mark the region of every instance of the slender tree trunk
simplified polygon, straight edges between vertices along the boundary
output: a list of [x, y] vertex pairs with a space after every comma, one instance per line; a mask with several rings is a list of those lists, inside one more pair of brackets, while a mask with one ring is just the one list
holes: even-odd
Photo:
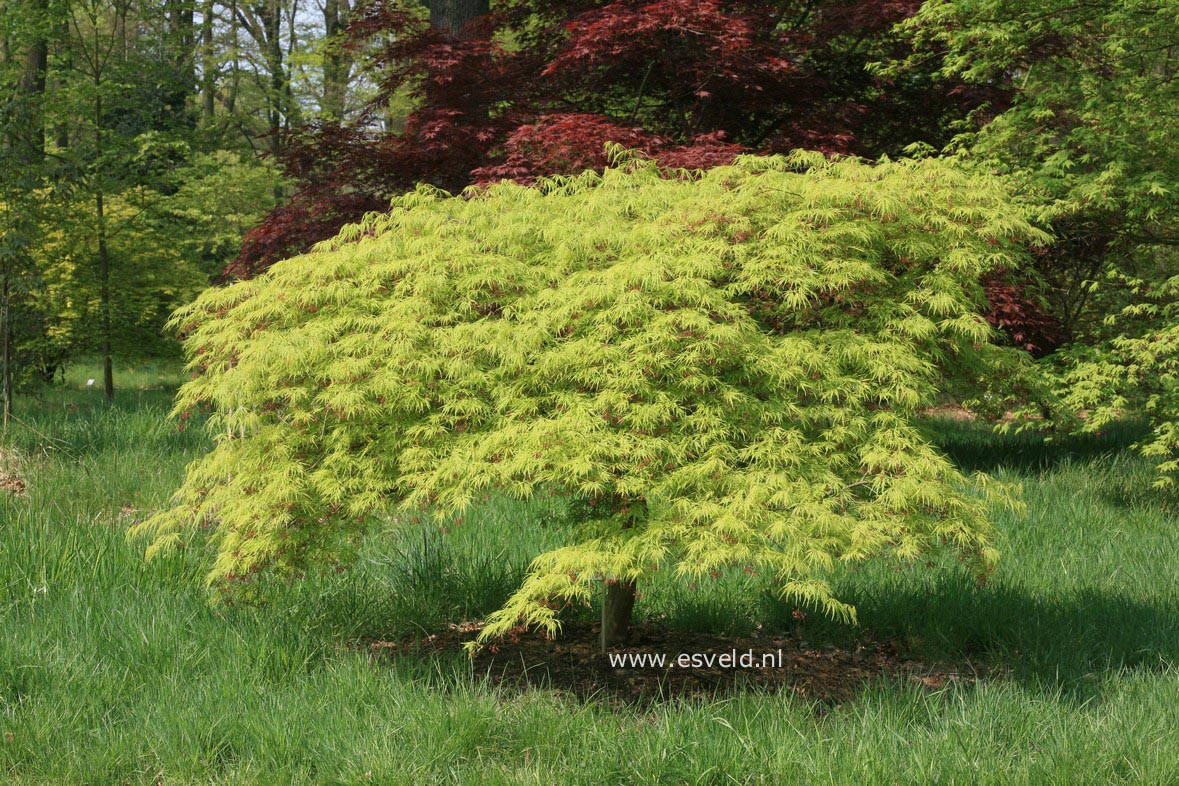
[[336, 120], [342, 119], [346, 109], [346, 98], [353, 58], [341, 47], [340, 37], [347, 23], [347, 17], [350, 10], [348, 0], [326, 0], [323, 11], [325, 27], [323, 74], [323, 90], [322, 109], [324, 114]]
[[298, 46], [296, 20], [298, 12], [298, 0], [290, 0], [289, 10], [280, 4], [280, 12], [287, 12], [287, 47], [284, 72], [285, 82], [283, 93], [283, 127], [287, 130], [301, 122], [300, 115], [300, 108], [294, 96], [293, 90], [295, 55]]
[[202, 107], [201, 118], [203, 126], [208, 127], [213, 124], [215, 112], [216, 76], [217, 66], [214, 47], [214, 20], [215, 4], [214, 0], [204, 0], [202, 7], [201, 45], [202, 63]]
[[601, 652], [605, 653], [612, 647], [625, 642], [630, 628], [636, 596], [636, 584], [632, 581], [606, 580], [605, 585], [604, 600], [602, 610], [600, 641]]
[[28, 152], [30, 156], [37, 160], [43, 159], [45, 146], [45, 132], [41, 101], [45, 92], [48, 58], [48, 40], [45, 29], [48, 12], [48, 0], [34, 0], [31, 4], [35, 12], [36, 24], [36, 31], [26, 52], [18, 89], [18, 93], [25, 103], [29, 137], [27, 141]]
[[231, 57], [230, 86], [225, 101], [226, 112], [231, 118], [236, 114], [236, 101], [240, 84], [240, 61], [239, 12], [236, 0], [231, 0], [229, 13]]
[[2, 366], [0, 370], [0, 406], [3, 414], [3, 427], [6, 429], [13, 410], [14, 399], [12, 338], [11, 321], [11, 296], [9, 271], [5, 269], [3, 273], [2, 292], [2, 301], [0, 301], [0, 343], [2, 347], [0, 354]]
[[262, 17], [264, 54], [270, 79], [270, 87], [268, 99], [268, 110], [272, 151], [277, 154], [281, 148], [281, 132], [284, 114], [283, 110], [286, 99], [286, 78], [281, 38], [282, 12], [279, 0], [266, 0], [263, 9]]
[[107, 401], [113, 401], [114, 391], [111, 332], [112, 323], [111, 316], [110, 266], [110, 257], [107, 243], [103, 192], [100, 188], [95, 194], [95, 206], [97, 222], [97, 238], [100, 284], [101, 351], [103, 358], [103, 376], [104, 394]]
[[[12, 371], [10, 359], [10, 304], [9, 272], [7, 263], [5, 263], [2, 272], [2, 292], [0, 292], [0, 340], [2, 344], [0, 351], [0, 412], [2, 412], [2, 426], [6, 430], [13, 409], [12, 394]], [[7, 66], [11, 61], [12, 56], [8, 36], [4, 35], [0, 37], [0, 62]], [[7, 2], [0, 5], [0, 13], [7, 15], [9, 10]], [[11, 142], [6, 136], [0, 142], [6, 150], [10, 147]]]
[[[104, 190], [101, 171], [95, 171], [94, 198], [100, 285], [100, 312], [101, 350], [103, 358], [103, 381], [105, 398], [109, 402], [113, 401], [114, 393], [111, 329], [112, 325], [111, 312], [111, 289], [110, 284], [111, 262], [107, 239]], [[96, 68], [94, 116], [97, 154], [101, 159], [104, 118], [101, 91], [101, 79]]]
[[191, 117], [187, 110], [197, 88], [196, 74], [195, 17], [194, 9], [196, 0], [165, 0], [165, 10], [169, 31], [168, 45], [172, 67], [175, 77], [171, 90], [172, 94], [171, 103], [178, 116], [186, 119]]
[[115, 34], [114, 47], [115, 59], [121, 62], [125, 61], [130, 47], [129, 32], [127, 24], [128, 4], [119, 2], [115, 3], [114, 16]]
[[[28, 0], [32, 18], [31, 34], [23, 51], [12, 51], [13, 43], [4, 38], [4, 59], [9, 62], [20, 57], [20, 66], [12, 102], [14, 113], [7, 118], [7, 131], [2, 140], [17, 182], [17, 191], [4, 195], [10, 214], [15, 216], [19, 227], [27, 218], [20, 202], [25, 195], [34, 189], [45, 159], [45, 119], [42, 104], [46, 90], [49, 40], [47, 32], [49, 7], [48, 0]], [[0, 414], [6, 428], [13, 409], [15, 389], [14, 378], [13, 296], [14, 280], [18, 281], [25, 264], [10, 257], [4, 260], [0, 286]], [[4, 229], [19, 234], [24, 230], [9, 226]]]
[[[70, 28], [68, 19], [63, 19], [60, 23], [57, 33], [59, 44], [56, 48], [58, 61], [63, 72], [72, 72], [74, 67], [72, 50], [67, 44], [70, 34]], [[70, 125], [67, 119], [63, 119], [56, 124], [54, 131], [55, 146], [61, 151], [68, 149], [70, 144]], [[59, 88], [55, 81], [54, 89]]]
[[[612, 647], [626, 641], [630, 631], [636, 597], [636, 582], [632, 579], [605, 578], [600, 637], [600, 646], [603, 653]], [[627, 497], [615, 494], [609, 502], [615, 513], [623, 515], [622, 529], [628, 530], [644, 521], [647, 515], [646, 500], [640, 497]]]

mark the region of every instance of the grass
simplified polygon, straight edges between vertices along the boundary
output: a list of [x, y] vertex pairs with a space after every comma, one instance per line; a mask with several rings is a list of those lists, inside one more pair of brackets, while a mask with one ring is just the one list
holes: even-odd
[[[948, 563], [911, 571], [876, 563], [838, 578], [843, 596], [857, 604], [863, 626], [935, 656], [982, 658], [1005, 668], [1003, 676], [929, 692], [884, 683], [823, 712], [791, 696], [740, 695], [707, 703], [672, 703], [642, 710], [620, 710], [545, 693], [499, 694], [472, 677], [462, 657], [378, 663], [342, 645], [362, 638], [400, 636], [485, 614], [509, 592], [531, 555], [562, 538], [561, 507], [551, 500], [522, 505], [492, 499], [443, 536], [431, 525], [382, 525], [355, 571], [312, 578], [262, 609], [210, 606], [201, 583], [206, 559], [197, 549], [146, 563], [123, 533], [129, 521], [164, 502], [204, 443], [199, 432], [178, 432], [166, 419], [175, 373], [150, 367], [123, 375], [116, 405], [108, 408], [85, 382], [95, 371], [83, 367], [67, 373], [66, 388], [23, 400], [4, 440], [4, 470], [19, 472], [29, 485], [27, 498], [0, 493], [0, 781], [7, 784], [659, 784], [1179, 784], [1179, 668], [1179, 501], [1151, 487], [1151, 465], [1127, 453], [1132, 427], [1097, 438], [1046, 445], [1032, 437], [999, 438], [968, 424], [931, 423], [937, 438], [961, 465], [1024, 481], [1028, 514], [1000, 516], [1005, 561], [982, 589]], [[664, 578], [647, 588], [638, 613], [689, 629], [710, 631], [798, 625], [748, 577], [737, 572], [691, 590]], [[857, 634], [810, 614], [799, 633], [815, 640], [850, 640]]]

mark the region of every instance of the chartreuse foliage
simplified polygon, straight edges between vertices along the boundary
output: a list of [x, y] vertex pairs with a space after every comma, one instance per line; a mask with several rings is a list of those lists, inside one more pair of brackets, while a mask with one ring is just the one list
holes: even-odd
[[1000, 492], [980, 477], [973, 485], [913, 427], [912, 416], [934, 401], [946, 378], [977, 379], [1007, 360], [981, 316], [980, 274], [1015, 264], [1012, 248], [1038, 233], [1019, 216], [998, 183], [936, 160], [866, 163], [798, 153], [790, 157], [747, 157], [700, 175], [670, 178], [643, 162], [526, 187], [505, 183], [457, 199], [422, 187], [306, 255], [283, 262], [259, 278], [208, 292], [177, 315], [196, 376], [178, 393], [177, 412], [208, 407], [215, 450], [191, 466], [173, 507], [138, 528], [156, 535], [155, 549], [180, 542], [183, 528], [212, 521], [219, 552], [210, 579], [229, 582], [265, 569], [289, 576], [346, 553], [367, 515], [389, 505], [457, 512], [493, 488], [521, 499], [552, 490], [573, 495], [583, 525], [574, 540], [537, 558], [521, 587], [488, 623], [485, 639], [522, 622], [555, 629], [560, 602], [586, 598], [599, 579], [633, 580], [662, 567], [688, 578], [740, 563], [771, 577], [782, 595], [815, 603], [836, 616], [853, 617], [822, 577], [832, 567], [886, 553], [908, 559], [944, 545], [981, 572], [996, 559], [987, 505]]
[[1179, 275], [1153, 285], [1141, 280], [1126, 282], [1139, 294], [1140, 300], [1107, 321], [1125, 331], [1102, 347], [1078, 349], [1062, 376], [1062, 398], [1067, 410], [1085, 413], [1078, 430], [1096, 434], [1124, 418], [1127, 411], [1145, 415], [1151, 427], [1149, 435], [1135, 446], [1155, 462], [1161, 474], [1155, 484], [1161, 487], [1172, 485], [1179, 472]]

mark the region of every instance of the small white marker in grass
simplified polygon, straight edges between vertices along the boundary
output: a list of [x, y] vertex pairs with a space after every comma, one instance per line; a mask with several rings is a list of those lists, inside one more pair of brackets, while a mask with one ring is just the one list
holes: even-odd
[[92, 387], [94, 385], [95, 381], [94, 379], [88, 379], [86, 383], [87, 388], [88, 387]]

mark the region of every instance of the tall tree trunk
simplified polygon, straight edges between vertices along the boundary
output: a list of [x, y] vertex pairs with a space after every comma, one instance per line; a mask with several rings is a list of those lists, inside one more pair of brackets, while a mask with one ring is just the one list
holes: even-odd
[[48, 0], [32, 0], [31, 4], [35, 21], [34, 31], [25, 54], [17, 90], [25, 118], [23, 123], [28, 135], [22, 142], [26, 155], [38, 162], [44, 158], [45, 138], [44, 120], [41, 105], [45, 91], [48, 59], [48, 39], [46, 29], [48, 21]]
[[[7, 153], [16, 190], [5, 194], [9, 214], [16, 217], [19, 226], [28, 217], [19, 202], [35, 189], [46, 154], [45, 118], [42, 105], [47, 83], [49, 6], [48, 0], [28, 0], [31, 19], [25, 42], [4, 40], [4, 56], [7, 63], [19, 58], [19, 68], [11, 107], [12, 115], [6, 117], [7, 130], [2, 141]], [[0, 285], [0, 410], [5, 428], [12, 413], [15, 388], [15, 369], [13, 345], [13, 306], [14, 284], [24, 266], [13, 255], [4, 259]], [[4, 231], [21, 234], [23, 230], [9, 225]], [[23, 55], [19, 47], [24, 44]]]
[[166, 0], [165, 11], [168, 24], [170, 59], [175, 78], [173, 91], [172, 104], [178, 115], [185, 116], [190, 98], [196, 93], [195, 20], [194, 5], [196, 0]]
[[[429, 0], [430, 18], [431, 26], [452, 36], [460, 38], [469, 33], [468, 25], [479, 17], [490, 12], [490, 0]], [[486, 124], [490, 114], [490, 106], [483, 104], [473, 104], [465, 109], [466, 122], [480, 126]]]
[[212, 125], [215, 113], [215, 98], [217, 86], [216, 79], [217, 65], [214, 44], [214, 26], [215, 0], [204, 0], [202, 7], [201, 43], [202, 69], [202, 81], [201, 85], [202, 103], [201, 120], [203, 126], [208, 127]]
[[[95, 171], [94, 176], [95, 180], [93, 184], [100, 288], [100, 314], [101, 348], [103, 359], [103, 381], [105, 398], [109, 402], [113, 401], [114, 395], [112, 348], [111, 289], [110, 284], [111, 262], [107, 239], [107, 229], [105, 211], [105, 197], [101, 171]], [[101, 159], [103, 148], [103, 126], [104, 120], [101, 90], [102, 86], [100, 73], [96, 68], [94, 115], [97, 157]]]
[[299, 0], [290, 0], [289, 10], [284, 6], [281, 10], [287, 14], [287, 49], [285, 57], [285, 84], [283, 92], [283, 128], [288, 130], [301, 122], [299, 105], [295, 98], [293, 91], [295, 54], [298, 46], [296, 20], [298, 13]]
[[282, 16], [282, 8], [279, 0], [266, 0], [262, 7], [261, 15], [263, 39], [260, 43], [264, 48], [264, 55], [270, 79], [270, 87], [268, 99], [268, 118], [270, 127], [272, 151], [277, 154], [281, 149], [281, 136], [286, 98], [286, 76], [281, 38]]
[[122, 2], [115, 2], [114, 7], [114, 45], [113, 49], [116, 61], [125, 62], [132, 42], [129, 39], [130, 32], [127, 23], [129, 4]]
[[[61, 20], [57, 33], [58, 46], [54, 50], [63, 72], [70, 72], [74, 70], [73, 53], [71, 47], [67, 44], [70, 34], [70, 24], [68, 18]], [[68, 118], [62, 118], [56, 125], [54, 131], [55, 144], [58, 149], [63, 151], [69, 148], [70, 142], [70, 124]], [[56, 83], [53, 89], [57, 89]]]
[[231, 0], [229, 13], [231, 61], [230, 84], [225, 101], [226, 113], [232, 118], [236, 112], [236, 100], [240, 85], [240, 47], [239, 20], [240, 14], [236, 0]]
[[347, 18], [350, 10], [348, 0], [325, 0], [323, 12], [325, 27], [323, 71], [323, 88], [322, 109], [324, 114], [336, 120], [342, 119], [346, 109], [346, 94], [352, 66], [352, 57], [341, 46], [341, 35], [347, 24]]
[[429, 0], [430, 20], [431, 26], [444, 30], [454, 35], [461, 34], [466, 25], [478, 17], [489, 13], [490, 9], [489, 0]]
[[95, 193], [95, 205], [97, 224], [97, 238], [100, 284], [101, 351], [103, 358], [103, 378], [104, 394], [107, 401], [113, 401], [114, 393], [111, 327], [112, 329], [110, 274], [111, 268], [105, 221], [104, 195], [100, 187]]
[[625, 642], [630, 628], [636, 596], [636, 584], [632, 581], [606, 580], [605, 586], [600, 635], [600, 648], [604, 654], [609, 648]]
[[14, 393], [14, 379], [11, 319], [12, 319], [10, 277], [6, 264], [3, 272], [2, 297], [0, 305], [0, 359], [0, 405], [3, 415], [3, 427], [6, 429], [13, 411]]

